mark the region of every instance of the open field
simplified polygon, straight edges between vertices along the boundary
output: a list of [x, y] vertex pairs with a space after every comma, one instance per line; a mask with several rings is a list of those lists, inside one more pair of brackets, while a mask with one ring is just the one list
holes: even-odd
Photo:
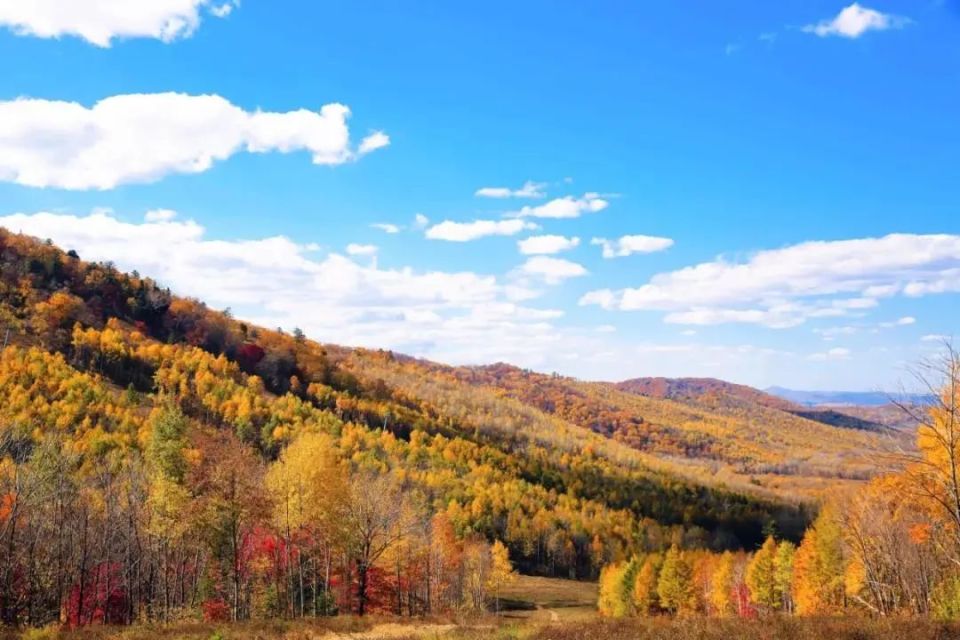
[[527, 576], [518, 576], [518, 579], [501, 593], [501, 617], [508, 621], [521, 620], [533, 623], [545, 623], [591, 619], [596, 615], [597, 587], [595, 583]]
[[11, 631], [1, 635], [3, 639], [46, 640], [399, 640], [627, 640], [869, 640], [875, 639], [946, 640], [960, 637], [960, 626], [937, 623], [926, 619], [901, 618], [881, 619], [853, 618], [796, 618], [776, 617], [750, 620], [693, 618], [610, 621], [597, 618], [544, 622], [532, 619], [520, 620], [503, 617], [457, 623], [437, 621], [373, 618], [361, 620], [350, 616], [336, 619], [312, 622], [256, 622], [216, 625], [188, 623], [167, 626], [97, 627], [74, 631], [38, 630], [17, 634]]
[[528, 576], [521, 576], [501, 594], [501, 614], [461, 619], [437, 617], [421, 619], [399, 618], [388, 616], [346, 616], [304, 621], [256, 621], [220, 624], [185, 622], [168, 625], [142, 625], [130, 627], [95, 626], [73, 631], [61, 631], [54, 628], [17, 632], [10, 630], [0, 633], [1, 640], [419, 640], [644, 640], [869, 640], [874, 639], [945, 640], [960, 637], [960, 625], [947, 625], [924, 619], [905, 618], [875, 619], [853, 617], [805, 618], [778, 616], [753, 620], [694, 617], [675, 619], [664, 617], [645, 619], [610, 620], [599, 617], [595, 609], [597, 585], [592, 583]]

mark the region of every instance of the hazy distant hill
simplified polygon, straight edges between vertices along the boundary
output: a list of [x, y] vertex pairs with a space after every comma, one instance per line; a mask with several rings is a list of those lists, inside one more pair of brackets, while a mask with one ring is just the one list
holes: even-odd
[[776, 386], [765, 389], [767, 393], [795, 403], [807, 406], [825, 406], [832, 405], [843, 406], [847, 405], [858, 406], [871, 406], [875, 407], [891, 404], [893, 400], [914, 404], [923, 404], [929, 402], [930, 397], [922, 394], [907, 394], [878, 392], [810, 391], [794, 390]]
[[761, 408], [774, 412], [772, 416], [783, 413], [839, 428], [881, 432], [891, 429], [910, 429], [913, 425], [910, 417], [897, 407], [889, 404], [878, 406], [844, 405], [809, 405], [801, 403], [747, 386], [709, 378], [665, 378], [657, 377], [628, 380], [615, 385], [620, 389], [632, 393], [654, 398], [662, 398], [696, 404], [717, 411], [736, 414], [755, 413]]
[[771, 408], [789, 411], [797, 408], [790, 401], [745, 385], [736, 384], [712, 378], [675, 378], [649, 377], [626, 380], [616, 385], [619, 389], [640, 395], [678, 400], [702, 400], [706, 397], [712, 396], [723, 397], [729, 400], [743, 400]]

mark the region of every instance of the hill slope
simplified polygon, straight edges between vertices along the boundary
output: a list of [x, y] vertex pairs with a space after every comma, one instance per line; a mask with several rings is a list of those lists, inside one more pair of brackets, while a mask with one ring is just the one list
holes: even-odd
[[[570, 378], [540, 374], [505, 365], [454, 368], [428, 363], [419, 363], [433, 375], [449, 375], [470, 386], [495, 389], [541, 411], [582, 426], [644, 453], [647, 463], [700, 481], [789, 498], [810, 497], [852, 480], [861, 480], [873, 473], [878, 455], [893, 446], [909, 446], [909, 439], [885, 430], [881, 433], [837, 428], [793, 413], [793, 406], [773, 398], [768, 402], [788, 410], [768, 407], [752, 400], [766, 395], [748, 387], [713, 381], [699, 387], [710, 390], [698, 396], [691, 391], [694, 385], [682, 384], [684, 400], [653, 398], [622, 390], [636, 387], [633, 382], [617, 385], [579, 381]], [[730, 395], [717, 391], [727, 386], [736, 392]]]
[[[423, 510], [446, 513], [461, 536], [474, 532], [506, 541], [520, 566], [529, 571], [591, 576], [605, 559], [621, 556], [638, 544], [658, 545], [673, 539], [723, 548], [755, 545], [766, 522], [775, 521], [787, 535], [798, 536], [808, 517], [796, 500], [754, 485], [735, 486], [662, 457], [660, 447], [645, 449], [595, 427], [607, 422], [599, 404], [584, 416], [557, 412], [509, 396], [494, 386], [465, 384], [460, 370], [380, 352], [317, 344], [297, 332], [290, 334], [250, 326], [193, 300], [178, 298], [149, 279], [121, 273], [108, 264], [92, 264], [37, 240], [0, 231], [0, 319], [9, 331], [0, 384], [0, 410], [13, 438], [32, 448], [55, 436], [79, 452], [83, 468], [92, 469], [115, 457], [119, 465], [144, 456], [154, 426], [150, 416], [172, 399], [191, 421], [187, 439], [202, 458], [209, 447], [245, 446], [268, 464], [302, 433], [319, 432], [332, 436], [335, 456], [354, 472], [392, 470]], [[697, 456], [702, 445], [680, 437], [670, 446], [677, 459]], [[656, 440], [660, 434], [627, 415], [638, 439]]]
[[[669, 379], [665, 378], [641, 378], [622, 382], [617, 385], [619, 389], [640, 395], [658, 398], [666, 398], [708, 407], [722, 411], [749, 410], [752, 406], [776, 410], [832, 426], [843, 428], [885, 432], [890, 428], [903, 428], [909, 425], [909, 417], [891, 405], [878, 406], [863, 404], [833, 405], [803, 402], [801, 392], [780, 393], [776, 387], [764, 392], [754, 388], [714, 379], [688, 378]], [[873, 400], [873, 394], [864, 394], [867, 400]]]
[[[354, 468], [389, 468], [401, 473], [426, 508], [448, 512], [461, 532], [475, 531], [507, 541], [514, 556], [529, 570], [590, 575], [599, 558], [620, 555], [640, 539], [686, 538], [690, 543], [723, 547], [755, 544], [765, 523], [773, 519], [787, 535], [798, 535], [807, 516], [796, 504], [830, 487], [867, 477], [873, 471], [872, 456], [889, 445], [874, 434], [838, 429], [793, 415], [759, 391], [715, 381], [646, 384], [642, 390], [665, 388], [656, 398], [639, 395], [637, 380], [615, 386], [533, 373], [508, 366], [450, 367], [382, 352], [317, 344], [296, 332], [292, 335], [250, 326], [192, 300], [176, 297], [147, 278], [119, 273], [109, 265], [89, 264], [50, 245], [1, 231], [0, 317], [10, 330], [1, 410], [21, 424], [37, 425], [27, 437], [36, 439], [52, 428], [69, 432], [87, 452], [142, 451], [149, 430], [148, 413], [172, 396], [201, 431], [211, 427], [254, 448], [268, 462], [302, 432], [318, 430], [335, 436], [336, 455]], [[57, 371], [57, 379], [75, 380], [95, 402], [84, 402], [64, 412], [54, 388], [45, 390], [26, 373], [38, 366]]]
[[682, 401], [707, 401], [713, 398], [722, 399], [728, 402], [742, 401], [780, 410], [791, 411], [796, 408], [796, 405], [782, 398], [761, 391], [748, 386], [731, 383], [711, 378], [638, 378], [621, 382], [616, 385], [618, 389], [639, 395]]

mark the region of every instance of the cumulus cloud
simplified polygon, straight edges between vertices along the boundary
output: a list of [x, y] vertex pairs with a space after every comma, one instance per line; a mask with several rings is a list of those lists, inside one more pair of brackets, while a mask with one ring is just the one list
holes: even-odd
[[360, 144], [357, 151], [358, 155], [362, 156], [379, 149], [387, 147], [390, 143], [390, 139], [388, 135], [381, 131], [375, 131], [363, 139]]
[[839, 326], [823, 328], [819, 328], [812, 330], [817, 334], [821, 336], [825, 341], [832, 341], [838, 336], [845, 336], [857, 334], [862, 330], [858, 327], [846, 325], [842, 326]]
[[425, 235], [428, 239], [458, 242], [466, 242], [489, 236], [511, 236], [526, 230], [536, 229], [537, 225], [518, 219], [510, 219], [506, 220], [477, 220], [470, 222], [464, 222], [444, 221], [427, 229]]
[[568, 238], [560, 235], [541, 235], [527, 238], [518, 242], [518, 247], [521, 253], [525, 255], [554, 254], [575, 248], [580, 244], [580, 239], [577, 237]]
[[842, 10], [834, 18], [823, 20], [817, 23], [804, 26], [802, 31], [814, 34], [820, 37], [837, 36], [853, 39], [857, 38], [869, 31], [881, 31], [891, 29], [901, 28], [910, 22], [907, 18], [890, 14], [886, 14], [876, 10], [864, 7], [855, 2]]
[[510, 214], [517, 218], [527, 217], [560, 219], [576, 218], [585, 213], [600, 212], [610, 204], [596, 193], [588, 193], [579, 199], [569, 196], [554, 199], [538, 206], [525, 206], [519, 210]]
[[601, 246], [603, 258], [609, 259], [628, 256], [637, 253], [649, 253], [661, 251], [671, 247], [674, 243], [673, 239], [661, 237], [642, 235], [625, 235], [616, 240], [608, 240], [604, 238], [595, 238], [591, 239], [591, 245]]
[[424, 228], [428, 226], [430, 221], [428, 217], [421, 213], [416, 213], [414, 217], [414, 226], [418, 228]]
[[807, 242], [780, 249], [761, 251], [743, 261], [732, 261], [722, 258], [654, 276], [645, 285], [616, 291], [604, 289], [589, 292], [579, 300], [582, 305], [595, 304], [608, 309], [665, 311], [667, 322], [690, 324], [750, 323], [776, 327], [796, 326], [811, 318], [838, 317], [859, 314], [878, 305], [879, 299], [896, 295], [919, 296], [933, 293], [960, 292], [960, 236], [945, 234], [893, 234], [883, 237], [836, 241]]
[[504, 199], [505, 198], [542, 198], [546, 195], [544, 190], [547, 184], [527, 181], [518, 189], [512, 189], [505, 187], [484, 187], [479, 189], [475, 192], [475, 196], [480, 197]]
[[384, 232], [388, 234], [395, 234], [401, 232], [401, 227], [395, 224], [389, 223], [374, 223], [369, 226]]
[[907, 326], [912, 325], [916, 323], [916, 319], [911, 316], [905, 316], [893, 321], [885, 322], [881, 322], [879, 326], [882, 328], [891, 328], [901, 326]]
[[305, 151], [311, 154], [314, 165], [340, 165], [387, 143], [377, 132], [360, 143], [360, 152], [351, 148], [348, 125], [349, 108], [337, 103], [325, 105], [317, 112], [304, 109], [286, 112], [247, 111], [216, 95], [191, 95], [176, 93], [118, 95], [107, 98], [88, 108], [80, 103], [26, 98], [0, 102], [0, 180], [36, 187], [55, 187], [67, 189], [109, 189], [122, 184], [152, 182], [172, 173], [199, 173], [241, 151], [252, 153], [284, 153]]
[[546, 256], [533, 256], [517, 269], [517, 274], [524, 276], [528, 276], [541, 279], [548, 284], [558, 284], [567, 279], [587, 275], [587, 271], [582, 265], [568, 260]]
[[379, 249], [376, 245], [370, 244], [365, 244], [351, 243], [347, 245], [346, 250], [347, 254], [353, 256], [374, 256], [378, 253]]
[[177, 212], [169, 209], [156, 209], [145, 212], [144, 220], [148, 222], [163, 222], [172, 220], [177, 217]]
[[0, 25], [8, 28], [16, 34], [44, 38], [57, 38], [63, 36], [76, 36], [100, 47], [109, 47], [115, 38], [150, 38], [168, 42], [190, 36], [199, 26], [203, 9], [207, 8], [212, 16], [224, 18], [240, 3], [236, 0], [215, 4], [210, 0], [86, 0], [0, 0]]
[[236, 6], [239, 6], [239, 0], [235, 0], [235, 3], [227, 2], [211, 7], [210, 12], [213, 15], [219, 18], [224, 18], [230, 15]]
[[816, 361], [839, 360], [845, 360], [851, 358], [851, 352], [849, 349], [841, 347], [836, 347], [824, 352], [813, 353], [807, 357], [809, 360]]

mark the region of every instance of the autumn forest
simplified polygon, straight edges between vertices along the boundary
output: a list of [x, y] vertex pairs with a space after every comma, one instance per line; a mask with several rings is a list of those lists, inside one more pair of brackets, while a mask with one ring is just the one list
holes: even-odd
[[960, 618], [960, 422], [960, 361], [952, 351], [925, 372], [937, 399], [931, 407], [901, 406], [915, 422], [911, 429], [827, 412], [823, 416], [753, 389], [714, 381], [633, 380], [616, 385], [534, 373], [506, 365], [450, 367], [393, 353], [321, 345], [302, 333], [252, 326], [164, 289], [147, 277], [93, 262], [40, 240], [0, 230], [0, 307], [4, 344], [0, 366], [0, 619], [8, 628], [101, 626], [384, 615], [400, 617], [495, 615], [510, 602], [500, 595], [522, 575], [599, 583], [597, 611], [606, 618], [824, 616]]

